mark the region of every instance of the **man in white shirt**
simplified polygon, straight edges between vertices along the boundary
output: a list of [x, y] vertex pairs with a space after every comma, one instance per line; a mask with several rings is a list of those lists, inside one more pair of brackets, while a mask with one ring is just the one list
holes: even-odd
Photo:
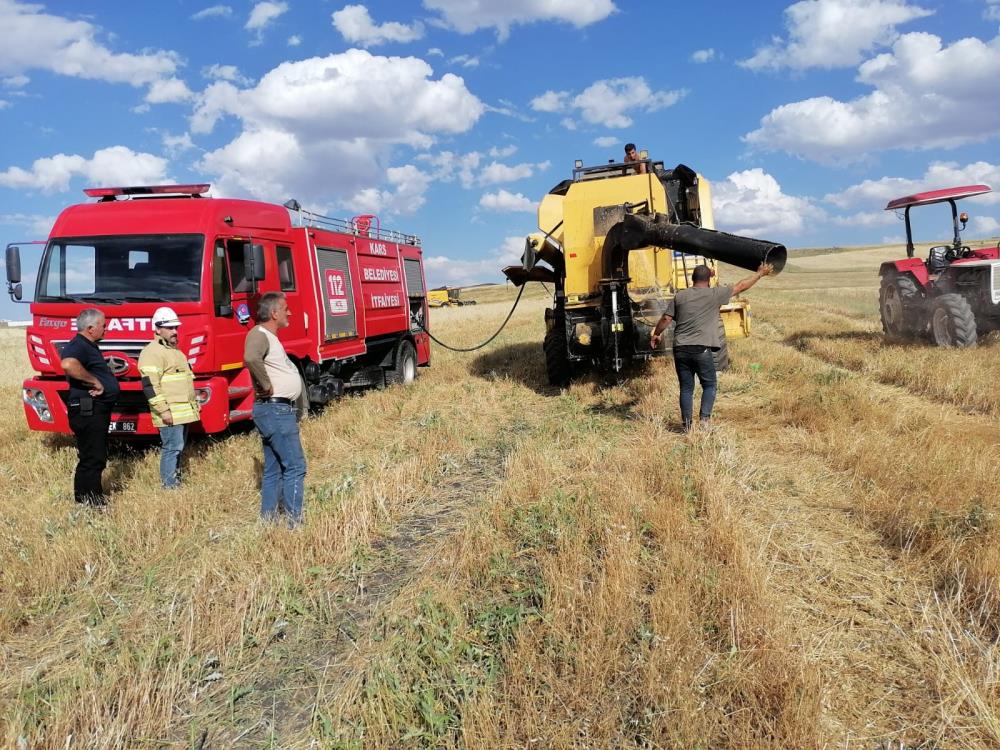
[[300, 372], [288, 357], [277, 335], [278, 330], [288, 326], [290, 313], [285, 295], [279, 292], [266, 292], [260, 299], [257, 310], [258, 325], [248, 333], [245, 343], [244, 361], [252, 376], [256, 395], [253, 411], [253, 420], [262, 439], [264, 460], [261, 488], [261, 517], [266, 520], [276, 520], [280, 511], [285, 514], [291, 527], [301, 524], [306, 462], [300, 439], [298, 421], [302, 403], [306, 395]]

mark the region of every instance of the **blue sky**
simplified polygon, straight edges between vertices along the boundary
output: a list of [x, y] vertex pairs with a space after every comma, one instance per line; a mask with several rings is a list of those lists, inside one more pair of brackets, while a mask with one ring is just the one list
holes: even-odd
[[[215, 194], [282, 202], [294, 196], [305, 207], [340, 216], [375, 211], [385, 226], [422, 236], [432, 284], [500, 280], [498, 268], [519, 256], [524, 235], [535, 229], [535, 205], [549, 188], [569, 175], [575, 158], [591, 163], [620, 158], [624, 141], [632, 141], [669, 165], [684, 162], [713, 181], [718, 228], [783, 242], [791, 247], [840, 246], [902, 240], [902, 223], [881, 209], [889, 199], [918, 189], [979, 182], [1000, 186], [1000, 0], [804, 0], [800, 2], [630, 2], [623, 0], [424, 0], [417, 2], [178, 0], [80, 3], [0, 1], [0, 122], [0, 230], [6, 242], [43, 238], [61, 207], [83, 200], [83, 186], [207, 181]], [[1000, 192], [967, 202], [970, 238], [1000, 236]], [[942, 210], [917, 224], [918, 238], [945, 238], [947, 218]], [[3, 298], [0, 317], [27, 317]]]

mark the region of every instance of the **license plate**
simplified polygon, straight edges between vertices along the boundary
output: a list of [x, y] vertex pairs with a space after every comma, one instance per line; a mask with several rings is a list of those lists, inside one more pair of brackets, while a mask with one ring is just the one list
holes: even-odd
[[135, 433], [137, 429], [137, 422], [133, 420], [120, 420], [110, 422], [108, 430], [109, 433], [115, 432], [120, 433]]

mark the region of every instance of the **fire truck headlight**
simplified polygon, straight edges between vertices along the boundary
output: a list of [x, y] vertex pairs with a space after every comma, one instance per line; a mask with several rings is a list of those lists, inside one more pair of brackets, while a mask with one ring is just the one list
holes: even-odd
[[23, 391], [23, 401], [34, 410], [40, 419], [45, 422], [53, 422], [53, 418], [50, 410], [48, 406], [46, 396], [42, 390], [34, 388], [25, 388]]
[[195, 389], [196, 399], [199, 406], [202, 406], [210, 400], [212, 392], [211, 387], [203, 387]]

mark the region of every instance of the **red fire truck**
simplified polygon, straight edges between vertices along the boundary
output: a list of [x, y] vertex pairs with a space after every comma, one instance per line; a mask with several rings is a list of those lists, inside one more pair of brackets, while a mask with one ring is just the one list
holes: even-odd
[[[26, 333], [27, 352], [37, 375], [25, 381], [22, 400], [31, 429], [69, 433], [65, 400], [67, 385], [60, 366], [60, 347], [75, 335], [75, 318], [84, 308], [95, 307], [107, 314], [107, 333], [99, 345], [112, 371], [121, 381], [121, 395], [112, 417], [111, 432], [122, 435], [155, 434], [141, 386], [137, 362], [140, 351], [154, 336], [149, 319], [157, 306], [169, 304], [182, 319], [179, 343], [192, 365], [201, 412], [200, 428], [210, 434], [251, 418], [253, 391], [242, 348], [260, 296], [267, 291], [284, 291], [292, 313], [291, 324], [278, 334], [288, 354], [300, 367], [313, 404], [327, 403], [346, 388], [412, 381], [418, 366], [429, 366], [430, 342], [422, 327], [427, 321], [426, 286], [419, 238], [383, 229], [371, 214], [343, 221], [304, 211], [295, 200], [279, 205], [246, 200], [207, 198], [208, 184], [87, 189], [85, 193], [97, 201], [67, 207], [58, 217], [42, 252], [31, 306], [32, 322]], [[13, 298], [21, 299], [20, 248], [11, 245], [6, 253], [8, 288]]]

